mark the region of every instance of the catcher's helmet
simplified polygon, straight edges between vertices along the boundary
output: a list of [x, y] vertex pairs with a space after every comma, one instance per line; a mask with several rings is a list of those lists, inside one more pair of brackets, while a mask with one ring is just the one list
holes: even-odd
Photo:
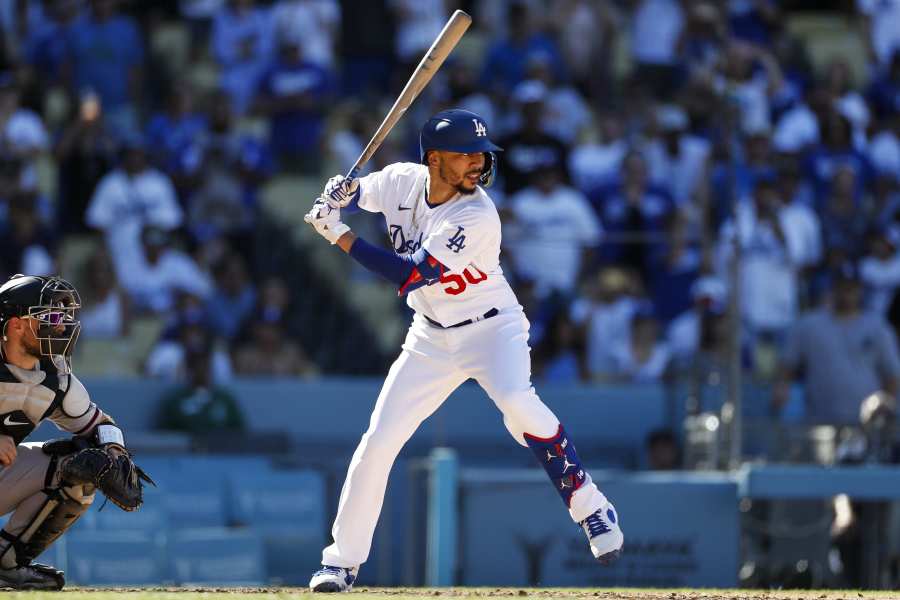
[[486, 187], [492, 183], [496, 172], [497, 159], [494, 153], [503, 150], [490, 141], [486, 124], [481, 117], [470, 111], [459, 109], [449, 109], [437, 113], [428, 120], [420, 132], [420, 159], [423, 164], [427, 164], [427, 150], [443, 150], [464, 153], [484, 152], [485, 163], [481, 176], [481, 184]]
[[14, 317], [25, 318], [30, 321], [30, 325], [40, 345], [41, 354], [50, 357], [59, 357], [63, 359], [68, 369], [72, 352], [80, 332], [80, 323], [77, 318], [77, 311], [81, 306], [80, 296], [74, 286], [64, 279], [54, 276], [29, 276], [18, 274], [13, 276], [0, 287], [0, 321], [4, 338], [8, 321]]

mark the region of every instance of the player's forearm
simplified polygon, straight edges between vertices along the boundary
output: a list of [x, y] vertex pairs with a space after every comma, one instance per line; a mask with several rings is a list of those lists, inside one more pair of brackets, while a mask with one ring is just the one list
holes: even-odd
[[351, 250], [357, 237], [352, 231], [348, 231], [337, 240], [336, 244], [347, 254], [351, 254]]

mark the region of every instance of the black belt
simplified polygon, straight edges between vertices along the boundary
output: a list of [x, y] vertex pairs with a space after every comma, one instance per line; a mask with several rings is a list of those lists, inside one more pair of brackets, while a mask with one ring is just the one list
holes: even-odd
[[488, 319], [499, 314], [499, 310], [495, 308], [492, 308], [479, 318], [469, 319], [449, 326], [445, 326], [437, 322], [423, 314], [422, 316], [433, 326], [444, 329], [460, 327], [479, 321]]

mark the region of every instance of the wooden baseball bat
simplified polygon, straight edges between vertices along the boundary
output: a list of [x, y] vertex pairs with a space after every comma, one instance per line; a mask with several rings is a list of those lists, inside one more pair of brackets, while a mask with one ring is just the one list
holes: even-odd
[[387, 136], [421, 91], [429, 82], [467, 30], [471, 23], [471, 15], [456, 9], [418, 65], [390, 110], [347, 175], [347, 179], [353, 179], [374, 154]]

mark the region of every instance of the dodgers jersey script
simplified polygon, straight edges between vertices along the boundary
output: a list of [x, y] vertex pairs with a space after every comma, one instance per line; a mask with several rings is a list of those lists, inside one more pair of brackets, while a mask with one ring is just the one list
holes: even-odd
[[428, 170], [424, 165], [412, 163], [396, 163], [361, 179], [359, 206], [365, 210], [384, 214], [393, 249], [398, 255], [411, 254], [423, 249], [448, 269], [438, 282], [411, 291], [406, 302], [413, 310], [442, 324], [449, 325], [482, 315], [493, 308], [501, 309], [518, 306], [518, 301], [505, 278], [499, 263], [501, 235], [501, 223], [493, 202], [480, 186], [470, 195], [458, 194], [446, 202], [434, 206], [427, 204]]

